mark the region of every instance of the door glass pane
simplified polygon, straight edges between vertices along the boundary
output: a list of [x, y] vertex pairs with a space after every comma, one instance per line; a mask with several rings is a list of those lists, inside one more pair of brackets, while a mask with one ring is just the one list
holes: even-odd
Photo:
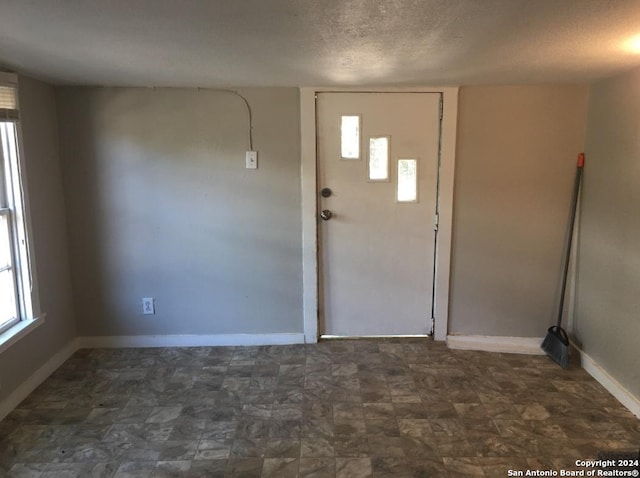
[[17, 318], [17, 311], [15, 297], [16, 299], [14, 277], [11, 269], [0, 272], [0, 330], [5, 325], [13, 321]]
[[398, 178], [397, 201], [400, 202], [417, 202], [417, 159], [398, 159]]
[[389, 167], [388, 163], [389, 151], [389, 137], [372, 137], [369, 141], [369, 154], [368, 177], [369, 181], [387, 181], [389, 178]]
[[343, 115], [341, 118], [341, 159], [360, 159], [360, 116], [356, 115]]

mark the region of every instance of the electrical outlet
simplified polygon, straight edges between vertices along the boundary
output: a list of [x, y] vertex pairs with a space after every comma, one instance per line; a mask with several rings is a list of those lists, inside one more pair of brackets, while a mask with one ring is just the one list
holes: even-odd
[[152, 298], [143, 298], [142, 301], [142, 310], [144, 315], [154, 315], [155, 313], [155, 308], [154, 299]]
[[246, 154], [246, 169], [258, 169], [258, 164], [257, 151], [247, 151]]

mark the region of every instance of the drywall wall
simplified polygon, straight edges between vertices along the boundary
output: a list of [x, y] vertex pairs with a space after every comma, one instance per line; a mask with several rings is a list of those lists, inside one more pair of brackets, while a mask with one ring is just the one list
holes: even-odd
[[583, 187], [577, 270], [577, 300], [574, 332], [582, 350], [586, 353], [635, 396], [640, 398], [640, 368], [638, 364], [638, 339], [640, 332], [640, 179], [640, 69], [592, 85], [590, 92], [586, 146], [586, 161]]
[[[241, 98], [228, 92], [192, 89], [80, 88], [66, 87], [58, 90], [60, 137], [70, 238], [72, 276], [80, 336], [134, 335], [302, 333], [302, 306], [299, 91], [292, 88], [242, 89], [253, 113], [253, 146], [258, 152], [258, 170], [245, 170], [245, 151], [249, 149], [247, 110]], [[156, 315], [142, 315], [142, 297], [155, 297]]]
[[501, 86], [461, 88], [459, 100], [450, 300], [449, 334], [530, 337], [542, 337], [555, 318], [558, 301], [562, 256], [577, 155], [583, 149], [588, 91], [586, 86]]
[[0, 357], [0, 402], [7, 397], [20, 385], [75, 337], [75, 319], [73, 307], [62, 179], [58, 151], [58, 132], [55, 93], [51, 86], [21, 75], [19, 79], [19, 95], [22, 135], [26, 168], [26, 178], [32, 226], [32, 236], [39, 289], [40, 309], [47, 314], [46, 322], [3, 352]]

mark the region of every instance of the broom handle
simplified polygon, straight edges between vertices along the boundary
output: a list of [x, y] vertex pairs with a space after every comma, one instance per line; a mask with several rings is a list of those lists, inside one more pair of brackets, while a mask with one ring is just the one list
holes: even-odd
[[566, 287], [572, 242], [577, 205], [582, 173], [584, 164], [584, 153], [580, 153], [578, 156], [577, 168], [575, 180], [574, 184], [574, 188], [571, 206], [569, 231], [567, 235], [564, 262], [564, 266], [558, 315], [557, 320], [557, 327], [560, 328], [562, 320]]

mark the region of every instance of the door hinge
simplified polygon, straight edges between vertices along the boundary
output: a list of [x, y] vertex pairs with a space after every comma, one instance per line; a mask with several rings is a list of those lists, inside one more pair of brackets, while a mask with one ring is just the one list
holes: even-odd
[[429, 336], [433, 336], [435, 331], [435, 318], [433, 317], [431, 317], [431, 323]]
[[440, 98], [439, 107], [440, 120], [444, 119], [443, 118], [443, 99], [441, 94]]
[[435, 214], [434, 219], [434, 231], [438, 231], [439, 223], [439, 215], [437, 214]]

